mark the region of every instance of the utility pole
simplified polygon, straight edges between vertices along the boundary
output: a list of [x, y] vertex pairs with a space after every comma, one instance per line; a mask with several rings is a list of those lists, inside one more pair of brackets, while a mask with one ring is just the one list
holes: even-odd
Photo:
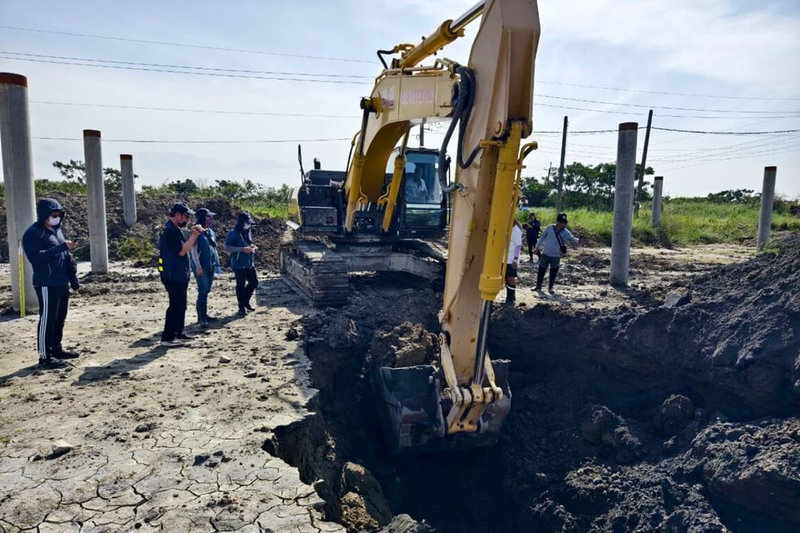
[[630, 248], [632, 228], [632, 199], [634, 191], [636, 158], [636, 148], [638, 129], [638, 123], [621, 123], [619, 126], [617, 156], [612, 234], [612, 246], [610, 270], [610, 285], [627, 286], [630, 266]]
[[558, 193], [556, 211], [558, 213], [562, 211], [563, 191], [563, 181], [565, 162], [565, 155], [568, 124], [568, 116], [564, 116], [561, 153], [557, 187]]
[[649, 142], [653, 114], [653, 110], [651, 109], [648, 114], [648, 118], [645, 138], [644, 142], [641, 167], [641, 171], [639, 177], [636, 194], [634, 205], [634, 216], [638, 216], [639, 209], [642, 198], [642, 192], [644, 177], [646, 170], [646, 164]]
[[771, 229], [772, 214], [774, 198], [774, 192], [776, 179], [777, 167], [774, 166], [764, 167], [764, 173], [759, 222], [757, 241], [757, 246], [758, 250], [762, 250], [769, 240]]

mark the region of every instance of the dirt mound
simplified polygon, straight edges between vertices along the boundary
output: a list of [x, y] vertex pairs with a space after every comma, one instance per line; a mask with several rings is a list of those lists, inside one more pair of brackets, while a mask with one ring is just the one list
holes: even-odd
[[[779, 252], [762, 254], [747, 263], [729, 265], [695, 279], [683, 296], [687, 303], [670, 308], [666, 306], [641, 314], [626, 324], [614, 340], [619, 357], [614, 356], [614, 363], [625, 368], [650, 375], [684, 376], [707, 384], [722, 395], [730, 396], [756, 414], [785, 414], [791, 409], [800, 409], [800, 235], [789, 235], [776, 243], [779, 247]], [[739, 404], [730, 406], [738, 410]]]
[[[241, 209], [227, 199], [220, 197], [203, 200], [189, 196], [173, 195], [137, 195], [137, 221], [130, 229], [124, 225], [121, 196], [115, 193], [106, 193], [106, 213], [109, 259], [113, 261], [127, 259], [132, 255], [145, 256], [152, 254], [152, 259], [139, 259], [137, 266], [154, 268], [156, 263], [158, 239], [170, 208], [175, 202], [184, 201], [193, 209], [206, 207], [216, 214], [214, 229], [218, 237], [218, 246], [223, 266], [228, 265], [228, 255], [224, 250], [224, 239], [228, 231], [233, 228]], [[55, 191], [41, 194], [40, 197], [53, 197], [65, 206], [67, 213], [63, 223], [65, 236], [78, 242], [74, 255], [80, 260], [86, 260], [90, 258], [87, 200], [85, 195], [65, 193]], [[259, 248], [255, 264], [258, 269], [276, 272], [278, 268], [278, 248], [286, 228], [284, 220], [254, 217], [257, 222], [253, 230], [254, 242]], [[8, 262], [7, 229], [5, 217], [5, 198], [0, 198], [0, 262]]]

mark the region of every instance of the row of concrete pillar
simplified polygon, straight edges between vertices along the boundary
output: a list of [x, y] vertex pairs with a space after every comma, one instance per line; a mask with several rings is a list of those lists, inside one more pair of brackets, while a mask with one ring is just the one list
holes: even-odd
[[[26, 229], [36, 220], [34, 179], [32, 163], [31, 135], [26, 77], [18, 74], [0, 72], [0, 141], [2, 152], [8, 232], [9, 257], [12, 269], [12, 292], [15, 311], [20, 309], [20, 287], [23, 287], [25, 309], [33, 311], [39, 307], [32, 285], [32, 267], [26, 259], [22, 261], [14, 260], [15, 252], [21, 253], [19, 244]], [[101, 139], [100, 130], [83, 130], [88, 210], [91, 268], [93, 273], [106, 273], [108, 269], [108, 253]], [[129, 227], [136, 222], [136, 206], [132, 154], [121, 154], [120, 161], [122, 180], [122, 198], [125, 224]], [[23, 273], [20, 277], [20, 263]]]
[[[638, 130], [638, 123], [619, 124], [612, 236], [612, 246], [610, 280], [611, 285], [627, 285], [629, 272], [632, 223], [636, 149]], [[764, 173], [757, 243], [758, 249], [762, 249], [769, 240], [771, 226], [777, 166], [769, 166], [764, 168]], [[651, 221], [653, 227], [657, 227], [660, 223], [662, 208], [663, 177], [658, 176], [654, 178], [654, 186]]]

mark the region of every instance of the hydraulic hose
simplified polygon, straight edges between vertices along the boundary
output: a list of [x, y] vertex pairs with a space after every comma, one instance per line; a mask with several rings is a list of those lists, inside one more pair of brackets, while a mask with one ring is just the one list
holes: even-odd
[[475, 75], [472, 69], [457, 64], [454, 69], [460, 78], [460, 82], [455, 88], [457, 94], [453, 96], [455, 103], [453, 117], [444, 138], [439, 152], [438, 171], [440, 183], [444, 193], [450, 193], [459, 186], [455, 183], [447, 186], [446, 165], [446, 150], [456, 126], [460, 121], [459, 140], [457, 148], [457, 162], [460, 168], [466, 168], [471, 165], [480, 150], [480, 146], [476, 146], [471, 152], [468, 158], [464, 162], [462, 145], [464, 136], [474, 102], [475, 92]]

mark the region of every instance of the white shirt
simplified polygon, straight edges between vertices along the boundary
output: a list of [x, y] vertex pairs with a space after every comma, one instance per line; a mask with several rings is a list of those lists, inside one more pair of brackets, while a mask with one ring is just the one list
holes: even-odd
[[511, 264], [519, 259], [523, 243], [522, 238], [523, 234], [521, 228], [517, 224], [513, 224], [512, 227], [508, 258], [507, 264]]

